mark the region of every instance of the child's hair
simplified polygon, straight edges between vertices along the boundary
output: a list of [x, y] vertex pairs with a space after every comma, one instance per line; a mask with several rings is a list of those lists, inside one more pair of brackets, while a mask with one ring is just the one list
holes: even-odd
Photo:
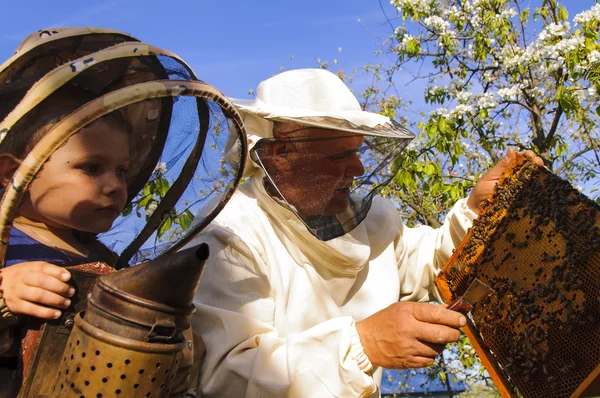
[[[51, 129], [54, 125], [74, 111], [96, 97], [87, 91], [80, 88], [73, 84], [67, 84], [39, 104], [16, 123], [10, 132], [0, 144], [0, 153], [9, 153], [22, 160]], [[132, 129], [129, 123], [128, 123], [117, 110], [103, 117], [116, 118], [120, 124], [124, 126], [125, 130], [129, 133]]]

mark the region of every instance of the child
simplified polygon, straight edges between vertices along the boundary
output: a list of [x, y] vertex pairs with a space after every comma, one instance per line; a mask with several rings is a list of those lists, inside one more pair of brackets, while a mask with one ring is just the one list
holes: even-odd
[[[0, 377], [14, 381], [9, 388], [14, 389], [20, 347], [16, 323], [24, 315], [42, 319], [56, 319], [61, 316], [62, 310], [70, 306], [75, 289], [67, 284], [72, 275], [60, 265], [100, 261], [111, 264], [114, 260], [114, 254], [94, 238], [96, 234], [109, 230], [124, 207], [127, 199], [126, 177], [129, 160], [129, 126], [113, 112], [82, 128], [53, 153], [32, 182], [18, 209], [17, 217], [13, 221], [5, 257], [5, 268], [0, 270], [0, 310], [4, 322], [0, 328]], [[4, 188], [10, 184], [13, 174], [30, 151], [58, 121], [89, 100], [88, 96], [75, 86], [62, 87], [59, 95], [52, 98], [52, 104], [35, 111], [24, 120], [26, 127], [20, 128], [0, 144], [0, 182]], [[0, 382], [0, 397], [3, 389]], [[5, 395], [13, 395], [13, 390]]]
[[[18, 216], [14, 221], [5, 260], [7, 268], [3, 270], [0, 284], [6, 306], [15, 314], [24, 314], [46, 319], [58, 318], [61, 313], [58, 309], [68, 307], [74, 290], [66, 284], [70, 277], [68, 271], [51, 263], [100, 261], [111, 262], [107, 255], [108, 250], [95, 240], [85, 241], [81, 232], [95, 234], [108, 231], [125, 205], [127, 195], [126, 176], [129, 156], [128, 133], [125, 126], [111, 114], [89, 125], [73, 136], [52, 155], [30, 187], [28, 194], [19, 209]], [[0, 166], [0, 174], [4, 186], [10, 181], [11, 175], [23, 158], [4, 152]], [[33, 134], [38, 141], [43, 134]], [[36, 143], [30, 141], [27, 146], [32, 146]], [[48, 125], [41, 130], [49, 130]]]
[[[226, 98], [215, 89], [199, 81], [185, 63], [174, 55], [146, 44], [124, 33], [99, 28], [68, 28], [34, 33], [14, 56], [0, 67], [0, 181], [8, 190], [0, 202], [3, 220], [10, 220], [17, 209], [11, 228], [0, 225], [0, 301], [0, 396], [12, 396], [19, 387], [17, 369], [29, 372], [24, 380], [46, 380], [57, 376], [45, 368], [47, 374], [36, 373], [36, 361], [26, 364], [18, 358], [19, 339], [10, 335], [21, 314], [44, 319], [58, 319], [75, 293], [67, 283], [71, 277], [64, 265], [100, 261], [113, 265], [116, 255], [98, 241], [95, 234], [111, 231], [102, 237], [121, 253], [119, 260], [126, 265], [138, 249], [153, 252], [153, 257], [180, 246], [214, 218], [231, 195], [241, 177], [246, 153], [246, 142], [240, 117]], [[184, 393], [194, 385], [204, 348], [203, 341], [188, 328], [182, 333], [186, 343], [181, 353], [178, 370], [169, 376], [173, 384], [172, 394]], [[58, 351], [54, 341], [43, 340], [54, 347], [48, 354], [33, 343], [27, 347], [51, 360]], [[60, 142], [61, 135], [78, 126], [77, 131], [56, 150], [50, 141]], [[173, 166], [168, 175], [152, 172], [159, 161]], [[166, 237], [178, 237], [171, 241], [159, 239], [158, 229]], [[199, 213], [200, 222], [190, 223], [194, 213]], [[203, 179], [193, 178], [196, 173], [203, 173]], [[214, 184], [221, 188], [203, 191]], [[47, 159], [45, 150], [53, 150]]]

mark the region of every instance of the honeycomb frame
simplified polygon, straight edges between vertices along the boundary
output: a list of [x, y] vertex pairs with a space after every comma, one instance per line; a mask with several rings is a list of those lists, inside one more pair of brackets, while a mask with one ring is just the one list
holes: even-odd
[[479, 217], [436, 279], [436, 284], [447, 302], [464, 294], [472, 279], [478, 278], [493, 288], [496, 292], [475, 305], [465, 331], [502, 396], [545, 397], [587, 396], [600, 394], [600, 206], [545, 168], [518, 155], [514, 163], [508, 168], [487, 200], [482, 204]]

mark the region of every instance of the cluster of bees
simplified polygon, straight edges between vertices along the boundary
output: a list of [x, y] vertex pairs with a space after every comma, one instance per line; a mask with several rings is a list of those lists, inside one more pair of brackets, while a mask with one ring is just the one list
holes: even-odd
[[466, 240], [443, 271], [440, 277], [455, 297], [463, 294], [473, 278], [477, 277], [494, 289], [494, 293], [476, 305], [471, 314], [473, 322], [483, 341], [500, 366], [504, 375], [523, 397], [555, 397], [570, 396], [600, 363], [600, 206], [577, 191], [570, 184], [543, 168], [523, 159], [500, 181], [491, 197], [485, 203]]

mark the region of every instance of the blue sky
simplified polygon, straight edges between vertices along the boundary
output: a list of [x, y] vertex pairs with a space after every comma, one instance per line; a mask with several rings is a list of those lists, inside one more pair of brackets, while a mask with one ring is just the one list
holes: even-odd
[[[212, 84], [229, 96], [249, 97], [248, 90], [256, 87], [258, 82], [279, 72], [280, 68], [317, 67], [317, 58], [330, 60], [331, 69], [351, 70], [372, 62], [391, 62], [388, 55], [373, 56], [375, 51], [383, 49], [382, 42], [393, 32], [382, 12], [382, 6], [390, 18], [395, 18], [395, 11], [388, 0], [362, 0], [240, 1], [179, 0], [172, 5], [167, 1], [149, 0], [62, 0], [51, 2], [39, 0], [3, 1], [3, 29], [0, 35], [0, 60], [5, 61], [27, 35], [42, 28], [64, 26], [96, 26], [123, 30], [149, 43], [176, 53], [192, 66], [200, 79]], [[570, 20], [577, 13], [592, 6], [595, 0], [563, 0], [570, 12]], [[422, 84], [416, 84], [408, 87], [403, 95], [415, 102], [418, 109], [423, 97]], [[408, 74], [396, 77], [400, 83], [400, 90], [412, 78]], [[368, 77], [362, 74], [355, 81], [354, 86], [359, 90]], [[339, 60], [339, 65], [332, 65], [333, 58]]]
[[[0, 35], [0, 57], [3, 61], [10, 57], [20, 42], [31, 32], [48, 27], [89, 25], [123, 30], [149, 43], [174, 52], [188, 62], [202, 80], [212, 84], [230, 96], [247, 97], [248, 90], [255, 87], [259, 81], [279, 72], [280, 65], [289, 70], [294, 67], [317, 67], [317, 58], [332, 60], [337, 57], [346, 70], [361, 66], [373, 60], [373, 52], [380, 48], [381, 41], [391, 33], [391, 28], [385, 22], [378, 0], [264, 1], [226, 1], [182, 0], [170, 5], [168, 1], [146, 0], [92, 0], [88, 1], [70, 0], [53, 1], [27, 0], [3, 2], [3, 31]], [[394, 9], [384, 0], [381, 4], [392, 14]]]

